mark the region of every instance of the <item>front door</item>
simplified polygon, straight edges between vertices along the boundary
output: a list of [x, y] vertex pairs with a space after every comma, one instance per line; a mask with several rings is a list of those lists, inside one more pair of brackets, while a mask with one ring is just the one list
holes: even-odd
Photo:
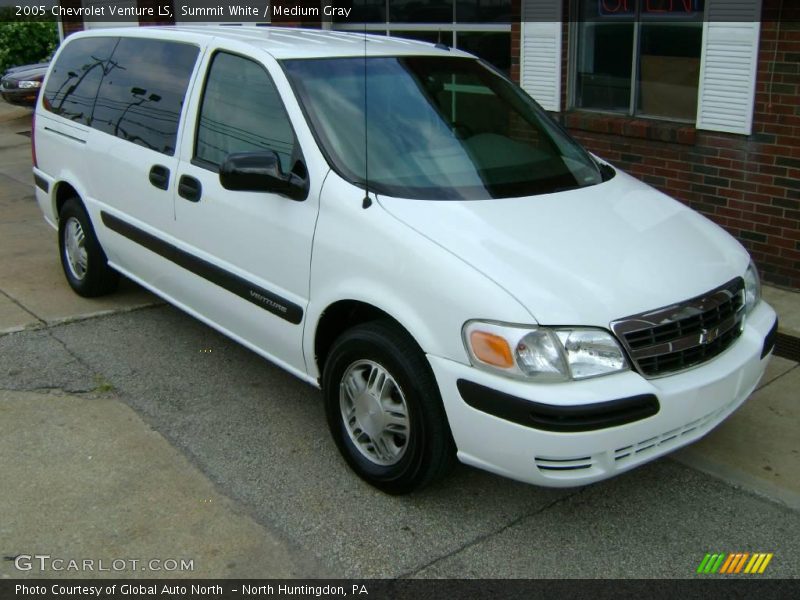
[[303, 202], [275, 193], [224, 190], [219, 181], [219, 167], [229, 153], [273, 150], [278, 156], [284, 173], [292, 172], [304, 178], [308, 177], [301, 150], [278, 90], [264, 64], [234, 53], [218, 50], [210, 55], [194, 124], [188, 128], [178, 169], [175, 201], [176, 235], [185, 249], [199, 260], [192, 268], [197, 276], [191, 296], [195, 308], [247, 344], [291, 370], [305, 372], [302, 348], [302, 324], [308, 299], [312, 239], [318, 210], [318, 199], [313, 191]]

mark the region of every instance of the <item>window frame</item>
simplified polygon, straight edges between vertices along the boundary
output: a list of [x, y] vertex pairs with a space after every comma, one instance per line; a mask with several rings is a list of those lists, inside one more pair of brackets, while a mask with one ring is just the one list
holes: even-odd
[[265, 73], [269, 82], [273, 87], [290, 127], [294, 141], [292, 153], [299, 160], [305, 163], [303, 150], [293, 122], [286, 107], [286, 102], [268, 67], [260, 61], [241, 52], [222, 47], [217, 47], [209, 54], [203, 76], [202, 88], [198, 97], [197, 108], [194, 116], [195, 120], [194, 132], [192, 137], [191, 154], [189, 161], [192, 165], [214, 173], [219, 173], [221, 166], [197, 156], [198, 141], [202, 114], [207, 88], [214, 63], [219, 54], [225, 54], [246, 60], [253, 63]]
[[[627, 111], [623, 112], [607, 109], [577, 106], [578, 68], [578, 47], [580, 43], [580, 22], [576, 19], [570, 19], [568, 30], [569, 41], [567, 50], [568, 54], [567, 59], [568, 76], [566, 95], [568, 110], [580, 111], [632, 119], [644, 119], [691, 125], [696, 125], [698, 119], [696, 113], [691, 119], [683, 119], [675, 117], [653, 115], [635, 111], [640, 97], [639, 82], [639, 69], [641, 57], [640, 38], [640, 33], [643, 23], [637, 1], [633, 24], [633, 54], [630, 79], [631, 91]], [[570, 0], [570, 14], [578, 16], [580, 8], [579, 4], [581, 0]], [[703, 74], [701, 70], [698, 77], [697, 94], [697, 101], [698, 107], [700, 102], [701, 81]], [[701, 26], [701, 55], [697, 58], [701, 60], [705, 39], [705, 28]]]
[[441, 42], [455, 49], [459, 49], [457, 42], [459, 33], [512, 33], [512, 24], [500, 22], [458, 22], [457, 17], [457, 10], [458, 0], [453, 0], [452, 22], [430, 23], [423, 23], [395, 21], [391, 20], [390, 0], [386, 0], [386, 21], [362, 24], [356, 23], [331, 22], [332, 31], [342, 31], [364, 33], [376, 33], [390, 36], [394, 33], [413, 32], [426, 32], [439, 33], [441, 37]]

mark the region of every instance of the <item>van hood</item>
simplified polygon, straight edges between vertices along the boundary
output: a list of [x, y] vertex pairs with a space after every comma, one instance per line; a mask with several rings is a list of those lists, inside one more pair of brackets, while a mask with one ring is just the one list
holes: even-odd
[[[522, 303], [540, 325], [584, 325], [606, 327], [613, 320], [678, 302], [704, 293], [744, 273], [750, 259], [744, 248], [720, 227], [671, 198], [619, 171], [606, 183], [569, 191], [530, 197], [473, 201], [432, 201], [379, 197], [379, 204], [393, 216], [483, 273]], [[502, 307], [490, 314], [474, 317], [502, 319]]]

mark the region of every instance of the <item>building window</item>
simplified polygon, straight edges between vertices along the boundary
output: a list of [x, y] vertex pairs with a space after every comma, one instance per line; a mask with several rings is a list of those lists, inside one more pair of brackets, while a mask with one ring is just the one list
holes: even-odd
[[578, 108], [692, 122], [696, 119], [703, 26], [704, 0], [578, 0], [577, 40], [573, 105]]
[[333, 28], [339, 30], [358, 31], [402, 37], [434, 43], [442, 43], [477, 55], [506, 73], [510, 73], [511, 61], [511, 16], [512, 0], [368, 0], [354, 4], [352, 17], [345, 21], [333, 22]]

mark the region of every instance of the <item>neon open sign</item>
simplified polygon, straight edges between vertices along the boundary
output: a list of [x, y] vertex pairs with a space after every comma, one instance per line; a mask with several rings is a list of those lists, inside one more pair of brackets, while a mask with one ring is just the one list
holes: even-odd
[[600, 16], [612, 16], [635, 15], [637, 2], [640, 6], [640, 14], [654, 15], [691, 16], [703, 10], [704, 0], [598, 0]]

